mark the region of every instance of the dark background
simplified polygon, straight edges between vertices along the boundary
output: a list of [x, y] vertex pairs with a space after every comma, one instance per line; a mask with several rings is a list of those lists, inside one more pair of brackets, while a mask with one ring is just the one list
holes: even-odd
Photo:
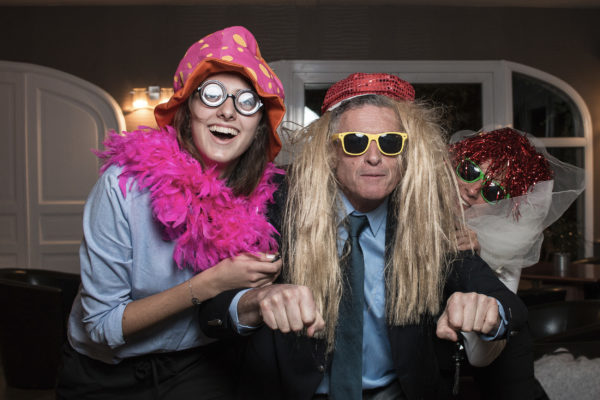
[[[154, 84], [169, 86], [178, 62], [190, 44], [207, 34], [231, 25], [244, 25], [255, 34], [266, 60], [273, 61], [286, 59], [362, 60], [509, 60], [539, 69], [566, 81], [582, 96], [591, 113], [594, 136], [594, 156], [595, 194], [600, 192], [600, 9], [496, 8], [374, 5], [366, 6], [346, 5], [336, 6], [250, 5], [240, 6], [108, 6], [0, 7], [0, 60], [26, 62], [50, 67], [78, 76], [103, 88], [122, 106], [130, 102], [130, 89]], [[595, 239], [600, 240], [600, 205], [595, 205]]]

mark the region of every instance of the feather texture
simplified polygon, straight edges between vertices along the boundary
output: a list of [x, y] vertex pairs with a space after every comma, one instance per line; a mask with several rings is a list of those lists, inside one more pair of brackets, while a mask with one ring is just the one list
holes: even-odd
[[256, 189], [248, 196], [235, 196], [224, 180], [220, 179], [213, 166], [204, 170], [201, 164], [188, 153], [180, 149], [174, 128], [167, 126], [162, 130], [143, 128], [122, 134], [112, 131], [104, 142], [105, 150], [94, 152], [103, 161], [102, 172], [112, 165], [123, 167], [118, 184], [124, 196], [130, 179], [136, 180], [138, 190], [148, 189], [151, 193], [151, 202], [154, 219], [162, 226], [165, 240], [176, 240], [173, 257], [179, 268], [189, 267], [198, 272], [208, 269], [224, 259], [246, 252], [277, 252], [278, 246], [275, 237], [279, 232], [266, 220], [267, 205], [272, 202], [277, 186], [273, 181], [274, 175], [285, 173], [269, 162]]

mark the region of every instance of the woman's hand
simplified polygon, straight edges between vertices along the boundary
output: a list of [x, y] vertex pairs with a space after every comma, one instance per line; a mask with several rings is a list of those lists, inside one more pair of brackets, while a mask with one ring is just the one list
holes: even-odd
[[477, 234], [473, 231], [467, 228], [461, 230], [457, 230], [457, 234], [458, 250], [475, 250], [479, 255], [480, 249], [480, 245], [477, 238]]
[[213, 267], [170, 289], [129, 303], [124, 310], [122, 321], [123, 336], [126, 338], [192, 306], [194, 299], [201, 302], [213, 297], [226, 290], [238, 288], [258, 287], [270, 284], [276, 279], [280, 272], [282, 262], [277, 255], [257, 254], [244, 253], [232, 258], [224, 259]]
[[272, 283], [278, 276], [281, 270], [282, 262], [277, 254], [249, 253], [243, 253], [234, 257], [225, 259], [206, 271], [202, 272], [199, 276], [205, 275], [206, 283], [214, 288], [217, 294], [227, 290], [239, 288], [260, 287]]

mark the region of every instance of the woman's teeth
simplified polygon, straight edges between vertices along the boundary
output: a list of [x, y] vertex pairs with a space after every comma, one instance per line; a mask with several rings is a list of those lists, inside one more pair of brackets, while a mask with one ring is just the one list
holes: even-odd
[[235, 129], [233, 128], [218, 126], [214, 126], [214, 125], [208, 127], [209, 131], [214, 135], [220, 138], [231, 138], [237, 136], [239, 132]]

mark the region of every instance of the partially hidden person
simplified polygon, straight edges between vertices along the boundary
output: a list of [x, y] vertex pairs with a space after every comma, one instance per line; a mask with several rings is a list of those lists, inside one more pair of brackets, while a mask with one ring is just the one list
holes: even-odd
[[[517, 292], [522, 269], [538, 263], [545, 230], [563, 214], [585, 187], [584, 171], [578, 167], [562, 162], [549, 154], [541, 142], [533, 136], [509, 127], [488, 131], [459, 131], [451, 137], [450, 151], [458, 180], [461, 204], [464, 210], [466, 225], [458, 232], [459, 250], [473, 249], [487, 262], [502, 282], [513, 292]], [[508, 340], [484, 341], [471, 333], [464, 333], [466, 354], [470, 364], [476, 367], [472, 370], [483, 399], [525, 399], [543, 398], [543, 391], [534, 377], [534, 366], [532, 340], [529, 330], [526, 325], [519, 333]]]

